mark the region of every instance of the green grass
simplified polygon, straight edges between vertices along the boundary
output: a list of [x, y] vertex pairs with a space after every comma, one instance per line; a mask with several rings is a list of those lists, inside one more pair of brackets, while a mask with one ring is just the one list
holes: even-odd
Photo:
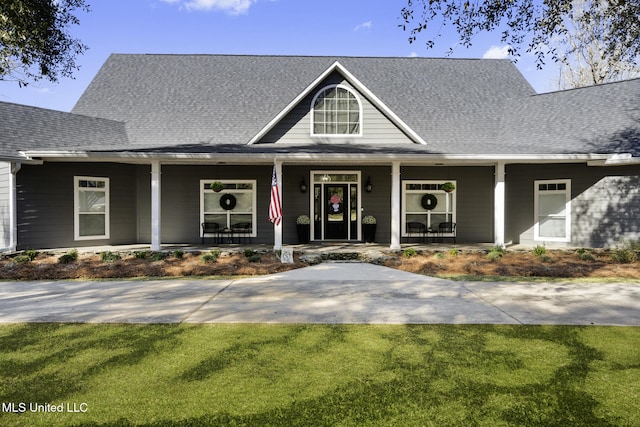
[[191, 425], [256, 426], [336, 426], [640, 426], [640, 327], [615, 327], [394, 325], [140, 325], [22, 324], [0, 326], [0, 402], [86, 405], [86, 413], [0, 413], [0, 426], [108, 425], [185, 426]]

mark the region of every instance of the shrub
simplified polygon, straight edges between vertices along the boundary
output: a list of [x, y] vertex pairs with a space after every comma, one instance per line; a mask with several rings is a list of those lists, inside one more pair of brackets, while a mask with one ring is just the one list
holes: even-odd
[[254, 254], [248, 257], [247, 256], [248, 261], [252, 263], [259, 262], [261, 261], [261, 256], [258, 254]]
[[151, 254], [150, 259], [152, 261], [161, 261], [165, 260], [168, 256], [168, 253], [164, 252], [155, 252]]
[[29, 259], [29, 261], [33, 261], [38, 255], [40, 253], [36, 250], [25, 250], [23, 255], [27, 256]]
[[71, 263], [76, 261], [78, 257], [78, 253], [77, 249], [72, 249], [72, 250], [65, 254], [61, 255], [58, 259], [58, 263], [62, 264], [66, 264]]
[[455, 248], [453, 248], [448, 251], [448, 255], [452, 257], [456, 257], [459, 253], [459, 249]]
[[149, 255], [149, 251], [147, 250], [142, 250], [140, 251], [135, 251], [134, 254], [135, 258], [140, 259], [146, 259]]
[[375, 217], [371, 215], [367, 215], [362, 219], [362, 223], [365, 224], [370, 224], [368, 225], [376, 224], [377, 222]]
[[582, 248], [581, 248], [576, 251], [577, 256], [580, 260], [587, 261], [593, 261], [595, 260], [595, 256], [586, 249]]
[[257, 253], [252, 249], [246, 248], [248, 249], [244, 249], [244, 256], [248, 258], [249, 258], [255, 255]]
[[18, 255], [13, 258], [13, 261], [18, 264], [23, 264], [31, 261], [31, 259], [28, 255], [22, 254], [20, 255]]
[[433, 256], [437, 259], [445, 259], [446, 257], [445, 253], [439, 252], [438, 252]]
[[402, 253], [405, 258], [410, 258], [416, 256], [417, 254], [416, 250], [412, 248], [404, 249]]
[[210, 263], [216, 262], [220, 255], [220, 251], [218, 250], [213, 250], [208, 253], [201, 256], [201, 260], [204, 262], [212, 262]]
[[308, 225], [310, 224], [310, 220], [309, 216], [302, 214], [304, 215], [299, 215], [296, 220], [296, 224], [301, 225]]
[[178, 259], [182, 259], [184, 254], [184, 251], [182, 250], [176, 250], [173, 252], [173, 256]]
[[487, 256], [490, 261], [496, 261], [500, 259], [506, 252], [506, 251], [503, 247], [499, 246], [494, 246], [489, 252]]
[[102, 261], [106, 263], [112, 263], [116, 261], [121, 259], [121, 256], [117, 253], [116, 253], [109, 251], [104, 251], [100, 253], [100, 254]]
[[640, 243], [634, 239], [629, 241], [625, 241], [621, 246], [614, 249], [611, 255], [611, 259], [615, 262], [620, 263], [632, 263], [637, 261], [640, 250]]
[[541, 257], [546, 255], [547, 253], [546, 247], [544, 246], [538, 245], [532, 251], [535, 256]]

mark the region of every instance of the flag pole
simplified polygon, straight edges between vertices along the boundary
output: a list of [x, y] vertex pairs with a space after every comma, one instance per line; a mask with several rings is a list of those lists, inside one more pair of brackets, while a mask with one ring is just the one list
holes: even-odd
[[269, 219], [274, 225], [274, 250], [282, 250], [282, 215], [283, 217], [282, 208], [282, 195], [280, 190], [282, 187], [282, 162], [278, 162], [276, 158], [274, 158], [274, 164], [272, 176], [270, 205], [269, 210]]

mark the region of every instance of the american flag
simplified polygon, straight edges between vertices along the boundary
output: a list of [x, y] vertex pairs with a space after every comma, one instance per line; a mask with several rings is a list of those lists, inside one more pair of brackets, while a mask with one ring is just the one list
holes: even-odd
[[282, 217], [282, 211], [280, 199], [280, 196], [277, 178], [276, 167], [274, 163], [272, 176], [271, 191], [271, 196], [269, 208], [269, 220], [275, 225], [279, 225], [281, 221]]

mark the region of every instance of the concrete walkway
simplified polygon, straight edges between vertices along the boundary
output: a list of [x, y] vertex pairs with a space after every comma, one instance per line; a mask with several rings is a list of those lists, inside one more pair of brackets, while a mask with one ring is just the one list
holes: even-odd
[[526, 324], [607, 325], [640, 325], [640, 284], [505, 283], [455, 282], [413, 274], [375, 265], [358, 263], [325, 263], [284, 273], [243, 279], [225, 280], [79, 281], [31, 282], [0, 282], [0, 323], [33, 322], [168, 323], [343, 323], [366, 324], [381, 323], [398, 324]]

